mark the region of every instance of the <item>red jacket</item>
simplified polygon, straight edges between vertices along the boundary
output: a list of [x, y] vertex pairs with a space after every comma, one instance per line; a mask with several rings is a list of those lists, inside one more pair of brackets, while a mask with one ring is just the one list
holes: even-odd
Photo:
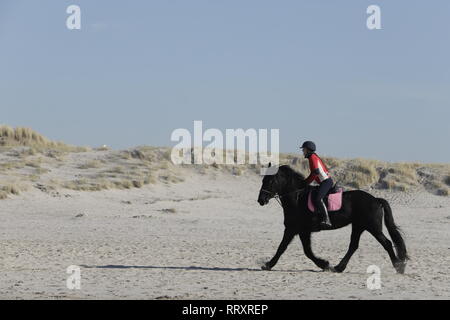
[[314, 181], [315, 181], [319, 184], [323, 181], [331, 177], [330, 176], [328, 169], [322, 161], [317, 154], [313, 153], [309, 156], [309, 163], [311, 172], [310, 174], [306, 179], [306, 184], [310, 184]]

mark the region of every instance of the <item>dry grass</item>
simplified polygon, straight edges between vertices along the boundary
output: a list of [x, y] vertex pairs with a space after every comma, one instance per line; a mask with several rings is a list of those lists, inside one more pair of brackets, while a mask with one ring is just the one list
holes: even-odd
[[[145, 174], [138, 173], [129, 176], [125, 175], [118, 176], [114, 175], [114, 176], [100, 174], [96, 174], [78, 179], [73, 180], [64, 182], [60, 184], [63, 188], [80, 191], [98, 191], [110, 189], [122, 189], [141, 188], [146, 185], [156, 183], [156, 179], [150, 174]], [[171, 177], [167, 181], [172, 182], [175, 181]]]
[[[351, 189], [357, 189], [375, 187], [375, 188], [399, 191], [408, 191], [422, 186], [432, 193], [442, 195], [447, 195], [450, 184], [450, 164], [444, 164], [397, 163], [389, 163], [375, 160], [358, 158], [356, 159], [340, 159], [329, 157], [321, 157], [329, 169], [334, 179], [344, 186]], [[289, 154], [280, 154], [280, 164], [288, 164], [299, 172], [306, 176], [310, 173], [308, 161], [301, 156]], [[434, 173], [426, 176], [423, 179], [419, 174], [424, 168]], [[441, 184], [439, 176], [443, 171], [448, 173], [443, 179]]]
[[[51, 175], [48, 168], [58, 168], [59, 172], [65, 168], [75, 171], [69, 175], [77, 179], [66, 177], [54, 183], [55, 187], [60, 187], [83, 191], [96, 191], [108, 189], [122, 189], [141, 188], [148, 184], [161, 183], [178, 183], [184, 181], [184, 173], [189, 172], [202, 175], [223, 173], [239, 177], [260, 173], [261, 164], [236, 164], [239, 154], [248, 161], [251, 155], [247, 152], [241, 152], [226, 150], [222, 153], [225, 161], [227, 153], [234, 160], [233, 164], [195, 164], [174, 165], [171, 160], [171, 148], [141, 146], [127, 150], [113, 151], [106, 147], [97, 148], [86, 154], [73, 156], [72, 152], [88, 151], [91, 149], [69, 146], [59, 142], [53, 142], [30, 129], [0, 126], [0, 175], [47, 184], [49, 179], [60, 178]], [[374, 188], [404, 191], [421, 187], [433, 193], [448, 196], [450, 184], [450, 164], [390, 163], [367, 159], [340, 159], [324, 156], [322, 158], [336, 181], [350, 189]], [[287, 164], [306, 176], [309, 174], [309, 161], [299, 154], [280, 154], [280, 164]], [[0, 198], [19, 193], [21, 189], [15, 189], [10, 186], [2, 186], [0, 190]]]
[[343, 179], [341, 182], [345, 184], [358, 189], [370, 186], [375, 183], [379, 179], [379, 175], [376, 169], [377, 162], [372, 160], [360, 159], [355, 159], [347, 164], [346, 170], [344, 170], [342, 175]]
[[104, 162], [97, 160], [90, 160], [78, 166], [78, 169], [88, 169], [101, 168], [104, 163]]
[[125, 172], [125, 171], [124, 167], [118, 166], [116, 166], [112, 168], [104, 171], [103, 172], [111, 174], [116, 174], [114, 175], [120, 174], [124, 174]]
[[62, 185], [63, 188], [80, 191], [98, 191], [108, 189], [112, 187], [113, 186], [109, 181], [101, 179], [97, 180], [92, 180], [81, 178], [83, 179], [78, 179], [70, 181], [64, 182]]
[[[335, 170], [333, 169], [339, 168], [343, 166], [345, 162], [345, 160], [329, 157], [322, 157], [323, 161], [325, 162], [327, 166], [330, 170]], [[372, 160], [368, 160], [372, 166], [373, 166], [377, 163]], [[364, 159], [359, 159], [360, 162], [364, 162], [366, 160]], [[366, 163], [365, 166], [370, 165], [368, 164]]]
[[68, 153], [62, 150], [53, 149], [49, 149], [42, 153], [46, 156], [46, 157], [54, 159], [58, 161], [64, 161], [65, 155]]
[[83, 152], [89, 149], [85, 147], [78, 147], [72, 146], [59, 142], [52, 141], [40, 134], [29, 128], [25, 128], [21, 127], [13, 128], [8, 126], [2, 125], [0, 128], [0, 146], [25, 146], [32, 147], [34, 152], [43, 152], [44, 150], [53, 149], [60, 150], [68, 152]]
[[[349, 188], [354, 188], [358, 189], [371, 186], [379, 180], [379, 173], [377, 168], [380, 166], [380, 162], [375, 160], [365, 159], [360, 158], [344, 160], [328, 157], [323, 157], [322, 159], [330, 171], [335, 180], [339, 182], [340, 184]], [[292, 166], [307, 177], [310, 172], [308, 160], [298, 157], [293, 157], [291, 166]]]
[[28, 189], [27, 186], [21, 183], [13, 182], [4, 185], [0, 185], [0, 199], [5, 199], [10, 195], [19, 195], [22, 191], [26, 191]]
[[19, 158], [21, 159], [25, 159], [31, 156], [33, 156], [37, 154], [37, 149], [32, 147], [21, 147], [23, 148], [19, 148], [11, 150], [9, 154], [13, 157]]
[[[141, 188], [147, 184], [160, 182], [165, 183], [178, 183], [184, 181], [182, 170], [192, 169], [197, 174], [214, 174], [219, 171], [237, 176], [242, 176], [248, 173], [259, 174], [261, 166], [253, 164], [247, 165], [231, 165], [214, 163], [210, 165], [203, 164], [199, 165], [188, 164], [177, 166], [171, 163], [170, 159], [171, 149], [167, 148], [147, 147], [138, 147], [128, 150], [105, 153], [105, 160], [99, 160], [95, 162], [88, 162], [80, 166], [81, 169], [87, 168], [96, 169], [93, 174], [65, 184], [67, 188], [78, 190], [100, 190], [114, 188], [122, 189]], [[338, 159], [330, 157], [323, 157], [324, 161], [329, 168], [334, 178], [342, 185], [350, 189], [376, 188], [403, 191], [426, 185], [426, 189], [435, 194], [447, 195], [450, 182], [450, 173], [439, 183], [431, 184], [428, 181], [437, 179], [434, 175], [424, 178], [418, 173], [425, 168], [439, 172], [449, 172], [450, 166], [445, 164], [433, 165], [426, 165], [414, 163], [390, 163], [367, 159]], [[307, 160], [300, 155], [294, 154], [280, 154], [280, 164], [288, 164], [306, 176], [309, 174], [309, 165]]]
[[0, 145], [6, 146], [7, 145], [15, 145], [34, 146], [34, 145], [55, 147], [57, 145], [43, 136], [28, 128], [12, 128], [8, 126], [0, 126]]
[[442, 181], [434, 180], [429, 180], [431, 181], [426, 181], [426, 189], [430, 192], [436, 194], [436, 195], [447, 196], [449, 195], [449, 189]]
[[390, 164], [386, 167], [383, 167], [380, 171], [380, 179], [378, 183], [378, 187], [384, 189], [394, 190], [401, 191], [406, 191], [419, 186], [420, 184], [420, 180], [417, 171], [420, 165], [411, 163], [398, 163], [394, 164]]
[[119, 157], [126, 160], [129, 159], [135, 159], [145, 163], [149, 165], [152, 163], [171, 162], [171, 149], [167, 148], [157, 147], [144, 146], [140, 146], [131, 150], [124, 150], [119, 153]]
[[159, 175], [159, 181], [166, 183], [179, 183], [185, 181], [184, 178], [179, 176], [168, 173], [164, 173]]
[[25, 161], [19, 160], [21, 161], [15, 161], [15, 160], [13, 161], [0, 163], [0, 171], [15, 170], [24, 168], [26, 165]]
[[19, 195], [20, 193], [20, 189], [15, 185], [6, 185], [1, 187], [0, 190], [6, 193], [6, 194], [10, 194]]

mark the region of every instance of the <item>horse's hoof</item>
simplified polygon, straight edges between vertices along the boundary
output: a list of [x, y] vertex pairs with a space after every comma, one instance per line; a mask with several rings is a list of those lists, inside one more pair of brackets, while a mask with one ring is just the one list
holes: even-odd
[[336, 272], [333, 266], [329, 266], [324, 269], [322, 270], [325, 272]]
[[397, 264], [396, 262], [394, 266], [397, 272], [397, 273], [402, 274], [404, 274], [406, 266], [406, 262], [398, 262]]
[[334, 269], [327, 261], [327, 265], [322, 268], [323, 272], [334, 272]]
[[271, 271], [271, 267], [269, 267], [267, 263], [262, 266], [261, 267], [262, 270], [267, 271]]
[[338, 273], [342, 273], [344, 270], [344, 268], [343, 268], [338, 265], [338, 266], [333, 267], [333, 272]]

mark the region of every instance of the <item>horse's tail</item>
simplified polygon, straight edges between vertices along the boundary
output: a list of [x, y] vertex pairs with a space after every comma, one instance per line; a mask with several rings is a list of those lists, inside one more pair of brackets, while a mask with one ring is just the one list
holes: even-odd
[[378, 201], [382, 206], [384, 210], [384, 217], [385, 225], [387, 228], [390, 236], [394, 243], [397, 252], [397, 256], [401, 261], [405, 261], [409, 259], [407, 252], [405, 243], [401, 234], [402, 232], [400, 228], [394, 223], [394, 219], [393, 217], [392, 210], [387, 200], [381, 198], [377, 198]]

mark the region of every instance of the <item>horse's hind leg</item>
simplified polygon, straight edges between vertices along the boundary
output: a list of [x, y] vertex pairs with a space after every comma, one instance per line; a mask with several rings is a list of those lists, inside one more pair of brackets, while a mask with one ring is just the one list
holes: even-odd
[[327, 271], [331, 270], [330, 266], [328, 261], [316, 257], [312, 251], [311, 246], [311, 235], [310, 233], [308, 234], [300, 234], [300, 238], [302, 243], [304, 252], [306, 256], [310, 259], [320, 268], [325, 271]]
[[357, 227], [353, 226], [352, 228], [351, 239], [348, 251], [338, 265], [334, 267], [334, 271], [339, 272], [343, 272], [345, 269], [350, 259], [356, 250], [357, 250], [359, 245], [360, 237], [364, 229]]
[[378, 241], [388, 253], [390, 257], [391, 261], [393, 265], [396, 270], [399, 263], [400, 262], [395, 253], [392, 244], [392, 242], [380, 231], [377, 232], [369, 231]]

